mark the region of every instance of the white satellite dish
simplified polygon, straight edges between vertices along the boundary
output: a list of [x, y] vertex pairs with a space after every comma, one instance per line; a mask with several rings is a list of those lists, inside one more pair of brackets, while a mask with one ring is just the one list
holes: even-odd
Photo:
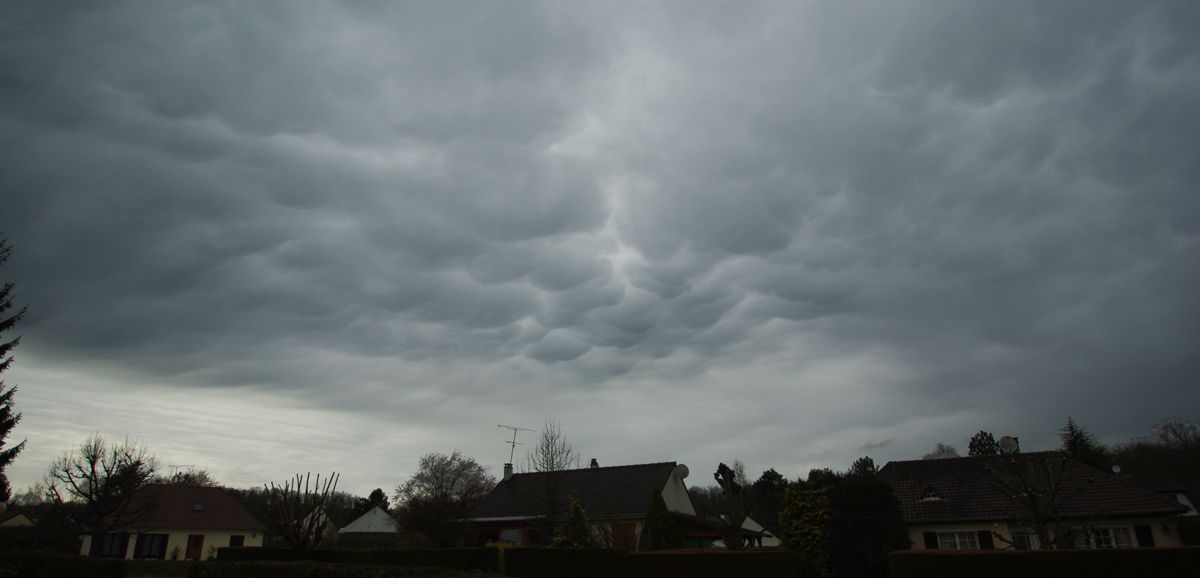
[[1119, 475], [1121, 471], [1121, 469], [1119, 465], [1114, 465], [1110, 468], [1114, 474]]
[[1019, 452], [1019, 443], [1018, 438], [1006, 435], [1000, 438], [998, 445], [1001, 452], [1005, 454], [1011, 454]]

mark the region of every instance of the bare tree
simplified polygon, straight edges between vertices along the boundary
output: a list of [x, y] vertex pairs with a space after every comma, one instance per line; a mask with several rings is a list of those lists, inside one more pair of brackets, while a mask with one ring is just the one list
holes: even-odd
[[[990, 460], [983, 464], [985, 478], [1010, 502], [1004, 510], [996, 513], [1014, 517], [1020, 525], [1030, 528], [1037, 535], [1041, 548], [1064, 549], [1074, 547], [1077, 529], [1081, 526], [1085, 528], [1105, 514], [1099, 511], [1086, 520], [1066, 516], [1071, 504], [1093, 481], [1091, 468], [1072, 467], [1073, 460], [1065, 451], [1054, 455], [1040, 454], [1013, 454]], [[994, 533], [1001, 541], [1009, 542], [1002, 534]]]
[[175, 485], [184, 485], [210, 487], [216, 487], [220, 485], [211, 475], [207, 470], [190, 468], [190, 469], [178, 471], [168, 477], [160, 476], [155, 479], [156, 483]]
[[295, 475], [293, 479], [278, 486], [273, 482], [268, 486], [264, 485], [267, 510], [282, 538], [296, 549], [302, 551], [314, 550], [324, 538], [329, 522], [327, 511], [330, 501], [335, 493], [339, 475], [334, 471], [323, 482], [319, 473], [313, 480], [310, 473]]
[[[151, 480], [159, 462], [144, 446], [133, 444], [127, 440], [118, 445], [111, 444], [97, 434], [86, 439], [77, 449], [66, 452], [52, 464], [46, 477], [47, 497], [81, 529], [92, 534], [92, 550], [99, 548], [100, 538], [106, 532], [125, 529], [146, 515], [152, 504], [144, 500], [133, 503], [134, 493]], [[67, 502], [78, 502], [83, 506], [78, 509], [66, 508]]]
[[580, 456], [566, 440], [559, 423], [552, 418], [547, 418], [541, 431], [537, 442], [527, 455], [527, 469], [536, 472], [551, 472], [579, 468]]
[[922, 456], [922, 459], [942, 459], [959, 457], [958, 451], [953, 446], [943, 443], [937, 443], [933, 451]]
[[579, 455], [567, 441], [559, 423], [552, 418], [547, 418], [540, 433], [538, 440], [527, 455], [526, 463], [529, 471], [541, 473], [528, 488], [531, 493], [525, 499], [530, 500], [532, 508], [542, 516], [542, 533], [547, 539], [556, 537], [560, 515], [569, 512], [565, 471], [578, 468], [580, 459]]

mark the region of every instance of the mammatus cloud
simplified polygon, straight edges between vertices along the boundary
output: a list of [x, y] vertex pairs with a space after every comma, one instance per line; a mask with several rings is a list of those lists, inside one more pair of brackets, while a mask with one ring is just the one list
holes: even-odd
[[[462, 448], [486, 462], [499, 462], [494, 423], [534, 424], [556, 415], [579, 448], [609, 463], [679, 459], [696, 468], [734, 458], [795, 476], [818, 464], [842, 468], [864, 451], [884, 463], [987, 429], [1048, 443], [1068, 412], [1113, 443], [1195, 403], [1200, 234], [1197, 166], [1197, 9], [1187, 4], [1088, 3], [1035, 6], [776, 4], [509, 8], [279, 5], [7, 7], [0, 14], [0, 147], [4, 160], [0, 228], [16, 248], [0, 277], [16, 281], [30, 310], [11, 380], [20, 384], [30, 450], [14, 468], [18, 485], [34, 481], [52, 455], [92, 431], [136, 435], [187, 464], [198, 454], [229, 480], [252, 484], [317, 461], [364, 473], [362, 486], [398, 483], [422, 452]], [[235, 423], [247, 423], [245, 443], [225, 439]], [[372, 466], [343, 456], [370, 453]]]

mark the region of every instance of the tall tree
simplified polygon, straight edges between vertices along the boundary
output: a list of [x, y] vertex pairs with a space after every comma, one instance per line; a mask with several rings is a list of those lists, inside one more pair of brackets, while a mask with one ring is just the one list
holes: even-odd
[[1074, 422], [1073, 418], [1068, 417], [1068, 421], [1060, 431], [1060, 437], [1062, 441], [1062, 451], [1079, 461], [1102, 470], [1107, 470], [1111, 464], [1111, 459], [1106, 449], [1098, 443], [1092, 434], [1084, 427]]
[[355, 504], [354, 510], [357, 515], [361, 515], [377, 507], [386, 512], [389, 511], [389, 498], [382, 489], [376, 488], [371, 492], [367, 498], [359, 498]]
[[409, 531], [422, 535], [433, 545], [454, 546], [463, 535], [464, 528], [461, 521], [485, 498], [495, 485], [495, 479], [472, 458], [464, 455], [457, 449], [452, 454], [430, 453], [420, 457], [418, 470], [411, 478], [397, 488], [394, 498], [400, 509], [400, 521]]
[[959, 457], [958, 451], [952, 446], [938, 442], [932, 452], [923, 455], [921, 459], [942, 459]]
[[[133, 504], [134, 493], [154, 477], [158, 462], [144, 446], [133, 444], [127, 440], [120, 444], [111, 444], [99, 435], [93, 435], [74, 450], [68, 451], [52, 463], [46, 478], [47, 494], [59, 510], [67, 514], [80, 530], [92, 534], [92, 549], [99, 547], [101, 535], [109, 531], [125, 529], [145, 516], [151, 504]], [[67, 503], [74, 501], [81, 503], [81, 508], [68, 508]]]
[[872, 476], [878, 473], [878, 468], [872, 458], [868, 456], [864, 456], [854, 461], [847, 473], [850, 476]]
[[998, 443], [992, 433], [981, 430], [970, 439], [968, 449], [968, 455], [973, 457], [980, 456], [998, 455], [1000, 453]]
[[[14, 409], [13, 399], [17, 386], [8, 386], [0, 379], [0, 502], [5, 502], [10, 498], [11, 489], [6, 473], [7, 468], [24, 448], [25, 440], [13, 446], [5, 447], [6, 439], [21, 419], [21, 413]], [[19, 344], [20, 336], [7, 341], [2, 340], [5, 332], [10, 331], [26, 312], [25, 307], [10, 313], [14, 306], [13, 302], [15, 285], [9, 282], [0, 287], [0, 375], [14, 362], [10, 352]], [[10, 257], [11, 248], [4, 239], [0, 237], [0, 265]]]
[[753, 488], [756, 496], [752, 511], [752, 517], [775, 536], [779, 536], [780, 529], [778, 519], [778, 515], [784, 504], [785, 493], [789, 483], [785, 477], [772, 468], [764, 471], [754, 483]]
[[860, 459], [844, 475], [825, 469], [813, 469], [807, 481], [799, 481], [788, 488], [784, 508], [780, 515], [781, 537], [786, 547], [797, 551], [801, 574], [819, 576], [848, 577], [887, 577], [887, 552], [907, 548], [909, 543], [899, 505], [889, 485], [873, 473], [872, 464]]

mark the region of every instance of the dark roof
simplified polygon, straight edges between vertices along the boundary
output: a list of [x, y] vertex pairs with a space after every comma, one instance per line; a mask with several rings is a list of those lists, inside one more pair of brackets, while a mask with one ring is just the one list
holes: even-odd
[[[1031, 486], [1044, 492], [1053, 485], [1051, 480], [1059, 480], [1057, 496], [1059, 515], [1065, 518], [1083, 519], [1101, 517], [1170, 516], [1187, 510], [1173, 500], [1146, 490], [1127, 480], [1067, 458], [1061, 452], [1038, 452], [1025, 454], [888, 462], [879, 475], [893, 487], [904, 518], [907, 523], [1012, 520], [1021, 519], [1022, 499], [1005, 488], [1018, 488], [1020, 478], [1031, 480]], [[931, 490], [942, 499], [923, 500]]]
[[534, 517], [547, 515], [549, 508], [547, 495], [556, 494], [558, 498], [555, 508], [556, 517], [564, 518], [568, 510], [568, 495], [573, 494], [578, 498], [591, 519], [619, 519], [644, 518], [649, 510], [654, 490], [662, 490], [676, 466], [675, 461], [646, 464], [577, 469], [552, 472], [514, 474], [509, 480], [501, 481], [473, 513], [473, 518]]
[[[268, 529], [263, 523], [250, 513], [233, 497], [222, 488], [178, 485], [150, 484], [139, 490], [132, 499], [130, 507], [135, 511], [139, 508], [145, 508], [145, 514], [138, 516], [134, 523], [135, 527], [147, 529], [201, 529], [224, 530], [253, 530], [262, 531]], [[197, 503], [203, 507], [197, 508]]]

